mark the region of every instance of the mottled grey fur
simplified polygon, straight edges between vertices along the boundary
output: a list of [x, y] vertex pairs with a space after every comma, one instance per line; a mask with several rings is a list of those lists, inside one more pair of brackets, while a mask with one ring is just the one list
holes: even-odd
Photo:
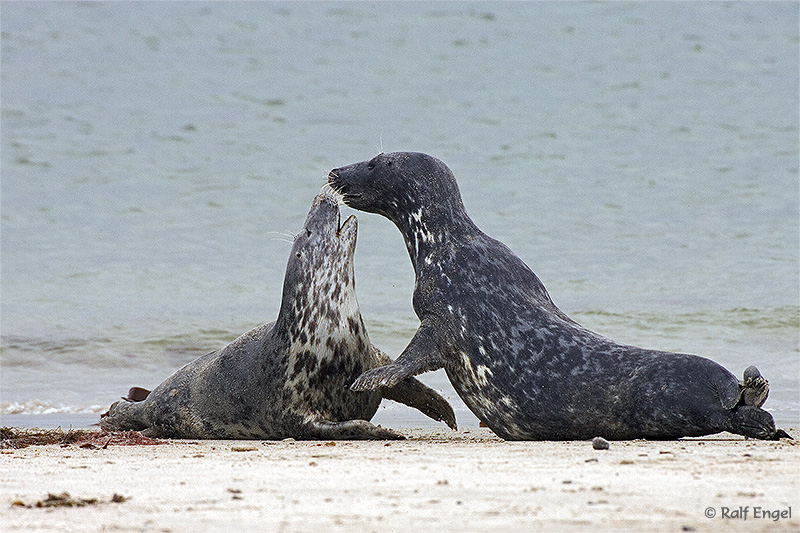
[[421, 323], [416, 335], [394, 364], [366, 372], [352, 387], [356, 391], [391, 385], [410, 376], [444, 367], [457, 393], [476, 416], [502, 438], [516, 440], [588, 439], [599, 435], [608, 439], [664, 439], [711, 434], [725, 430], [751, 437], [772, 439], [786, 434], [776, 429], [771, 415], [759, 408], [766, 396], [766, 383], [755, 368], [748, 369], [741, 384], [731, 373], [713, 361], [698, 356], [655, 351], [619, 344], [581, 327], [555, 306], [540, 280], [507, 246], [483, 233], [466, 214], [454, 176], [446, 165], [433, 157], [418, 153], [392, 153], [330, 171], [329, 182], [353, 208], [385, 215], [398, 227], [404, 238], [417, 277], [412, 303]]
[[[250, 330], [224, 348], [193, 361], [168, 378], [142, 401], [117, 401], [101, 419], [101, 427], [111, 430], [143, 430], [147, 435], [182, 438], [257, 439], [398, 439], [401, 435], [370, 423], [383, 397], [404, 403], [455, 428], [455, 417], [451, 407], [442, 397], [414, 378], [401, 380], [391, 386], [364, 393], [350, 390], [350, 385], [364, 371], [391, 363], [391, 359], [371, 345], [356, 301], [353, 262], [358, 223], [352, 215], [340, 228], [338, 200], [328, 192], [315, 198], [302, 231], [295, 237], [285, 276], [281, 307], [277, 321]], [[131, 399], [141, 399], [142, 390], [132, 390]]]

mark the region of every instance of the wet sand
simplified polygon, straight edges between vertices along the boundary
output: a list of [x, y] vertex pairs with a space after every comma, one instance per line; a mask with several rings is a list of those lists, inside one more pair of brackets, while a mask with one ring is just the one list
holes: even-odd
[[[0, 455], [0, 522], [4, 531], [455, 531], [604, 530], [671, 531], [797, 531], [800, 527], [800, 444], [796, 441], [763, 442], [727, 434], [665, 442], [643, 441], [612, 442], [608, 450], [594, 450], [591, 442], [503, 442], [487, 429], [472, 428], [456, 431], [432, 429], [400, 430], [409, 438], [405, 441], [337, 442], [265, 441], [166, 441], [157, 445], [126, 445], [105, 437], [83, 444], [30, 446], [22, 449], [4, 449]], [[46, 498], [68, 492], [71, 499], [60, 502]], [[83, 506], [63, 506], [89, 499]], [[797, 427], [787, 431], [797, 437]]]

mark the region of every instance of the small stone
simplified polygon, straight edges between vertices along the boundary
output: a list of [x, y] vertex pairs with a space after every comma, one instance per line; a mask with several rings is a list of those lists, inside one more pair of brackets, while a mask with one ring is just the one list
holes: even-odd
[[595, 437], [592, 441], [592, 445], [594, 449], [599, 450], [606, 450], [610, 448], [610, 442], [605, 439], [601, 437]]

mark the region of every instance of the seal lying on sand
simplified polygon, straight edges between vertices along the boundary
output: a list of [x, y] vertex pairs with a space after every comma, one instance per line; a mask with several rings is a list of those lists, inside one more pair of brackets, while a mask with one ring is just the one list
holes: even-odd
[[370, 344], [356, 299], [353, 262], [357, 233], [357, 219], [352, 215], [339, 227], [339, 209], [336, 197], [324, 192], [315, 198], [302, 231], [295, 238], [286, 271], [281, 306], [277, 320], [249, 331], [224, 348], [195, 360], [176, 372], [152, 392], [137, 388], [130, 389], [129, 401], [117, 401], [101, 419], [101, 427], [110, 430], [142, 430], [149, 436], [189, 438], [244, 439], [397, 439], [403, 436], [368, 422], [376, 412], [382, 398], [392, 399], [418, 409], [430, 417], [456, 427], [453, 410], [443, 398], [414, 378], [400, 380], [392, 386], [365, 393], [350, 391], [350, 385], [362, 372], [392, 362], [389, 357]]
[[484, 234], [466, 214], [454, 176], [443, 162], [422, 153], [391, 153], [330, 171], [329, 182], [353, 208], [386, 216], [400, 229], [417, 275], [412, 304], [421, 322], [418, 332], [394, 364], [366, 372], [351, 387], [357, 391], [392, 385], [414, 375], [443, 367], [458, 394], [477, 417], [504, 440], [539, 440], [586, 439], [600, 436], [610, 439], [664, 439], [712, 434], [725, 430], [751, 437], [774, 439], [786, 434], [776, 429], [771, 415], [759, 408], [766, 396], [766, 382], [754, 367], [749, 368], [742, 383], [723, 367], [700, 356], [654, 351], [619, 344], [579, 326], [554, 305], [541, 281], [508, 247]]

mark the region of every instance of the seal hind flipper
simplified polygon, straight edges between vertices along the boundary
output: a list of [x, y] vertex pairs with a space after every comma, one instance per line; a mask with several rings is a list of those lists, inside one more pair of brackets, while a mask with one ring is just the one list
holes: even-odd
[[769, 393], [769, 382], [763, 377], [755, 366], [751, 365], [744, 370], [743, 375], [743, 380], [740, 385], [742, 389], [742, 400], [745, 405], [760, 407], [765, 403]]
[[306, 423], [307, 438], [311, 438], [323, 440], [327, 439], [336, 440], [404, 440], [405, 437], [393, 431], [373, 424], [365, 420], [360, 420], [356, 419], [339, 422], [334, 422], [326, 420], [313, 420]]
[[127, 397], [123, 397], [122, 399], [129, 402], [137, 402], [144, 401], [149, 395], [151, 391], [140, 387], [130, 387]]
[[435, 328], [423, 323], [418, 330], [406, 348], [394, 363], [370, 370], [361, 375], [351, 386], [351, 390], [356, 391], [374, 390], [379, 387], [393, 387], [405, 379], [425, 372], [437, 370], [445, 366], [445, 360], [441, 357], [438, 344], [436, 340], [436, 332]]

